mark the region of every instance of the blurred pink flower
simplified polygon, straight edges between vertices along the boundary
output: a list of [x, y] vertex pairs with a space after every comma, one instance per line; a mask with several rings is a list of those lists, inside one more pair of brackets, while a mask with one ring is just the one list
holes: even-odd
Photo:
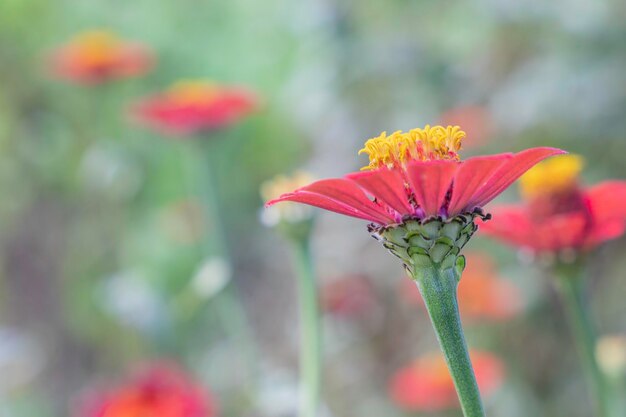
[[181, 81], [174, 84], [167, 90], [140, 100], [131, 107], [131, 117], [138, 123], [146, 126], [164, 134], [175, 136], [188, 136], [201, 132], [222, 128], [237, 122], [258, 108], [258, 99], [255, 94], [245, 88], [225, 86], [205, 81]]
[[607, 181], [584, 189], [579, 183], [579, 175], [584, 163], [582, 157], [575, 155], [564, 155], [538, 165], [521, 179], [521, 189], [525, 202], [520, 204], [497, 206], [492, 210], [494, 221], [482, 224], [483, 230], [488, 234], [516, 246], [531, 250], [536, 253], [558, 253], [568, 250], [580, 251], [589, 249], [603, 242], [623, 235], [626, 230], [626, 181]]

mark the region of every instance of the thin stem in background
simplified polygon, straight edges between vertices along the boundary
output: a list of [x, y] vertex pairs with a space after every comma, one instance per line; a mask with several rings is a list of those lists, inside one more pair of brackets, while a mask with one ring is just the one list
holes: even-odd
[[316, 417], [319, 407], [321, 376], [321, 359], [322, 353], [320, 315], [318, 301], [318, 292], [308, 238], [293, 239], [293, 249], [297, 270], [298, 286], [298, 299], [300, 319], [300, 394], [299, 417]]
[[434, 329], [456, 388], [464, 417], [484, 417], [485, 414], [461, 324], [457, 299], [457, 290], [459, 275], [455, 268], [444, 269], [434, 264], [432, 266], [416, 268], [413, 277], [422, 295]]
[[[205, 138], [192, 138], [194, 142], [190, 144], [188, 159], [192, 164], [187, 180], [192, 184], [190, 192], [197, 195], [200, 199], [204, 209], [206, 221], [209, 226], [203, 241], [203, 255], [221, 258], [232, 272], [233, 265], [225, 236], [224, 219], [221, 212], [220, 199], [217, 187], [216, 168], [217, 159], [219, 153], [217, 148]], [[256, 355], [254, 342], [246, 313], [242, 304], [236, 287], [231, 275], [229, 276], [226, 285], [217, 296], [214, 303], [225, 331], [230, 335], [231, 340], [235, 341], [242, 354], [250, 375], [256, 375]]]
[[609, 401], [606, 381], [598, 366], [595, 354], [596, 339], [595, 334], [583, 297], [583, 291], [582, 266], [577, 264], [569, 268], [560, 268], [558, 272], [559, 284], [559, 289], [563, 299], [564, 307], [584, 371], [591, 391], [594, 397], [598, 417], [609, 417]]

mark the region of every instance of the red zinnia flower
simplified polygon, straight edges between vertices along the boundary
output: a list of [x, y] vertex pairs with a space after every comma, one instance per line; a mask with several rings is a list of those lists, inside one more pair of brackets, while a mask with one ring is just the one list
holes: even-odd
[[213, 417], [217, 415], [215, 403], [204, 390], [180, 370], [170, 365], [158, 364], [144, 369], [128, 382], [115, 390], [98, 396], [90, 401], [76, 413], [76, 417], [145, 417], [149, 416], [168, 417]]
[[[458, 402], [453, 381], [442, 355], [436, 351], [422, 356], [410, 365], [397, 371], [391, 380], [389, 386], [389, 394], [393, 401], [401, 408], [411, 411], [438, 411], [458, 407]], [[504, 364], [495, 356], [489, 352], [469, 351], [481, 394], [488, 397], [502, 385], [504, 378]]]
[[[513, 283], [498, 276], [493, 260], [487, 254], [475, 253], [466, 254], [467, 265], [463, 272], [463, 276], [459, 283], [458, 292], [458, 300], [461, 317], [465, 320], [475, 321], [484, 319], [500, 321], [509, 319], [518, 314], [523, 306], [521, 291]], [[425, 307], [422, 297], [414, 283], [408, 280], [401, 280], [401, 293], [409, 303]]]
[[200, 132], [221, 128], [236, 122], [257, 108], [257, 97], [251, 92], [243, 88], [233, 87], [228, 87], [204, 81], [182, 81], [176, 83], [165, 92], [151, 96], [140, 101], [132, 108], [131, 112], [134, 119], [138, 122], [162, 133], [177, 136], [191, 135]]
[[59, 48], [51, 54], [51, 70], [54, 75], [74, 82], [86, 84], [96, 84], [116, 79], [136, 76], [144, 74], [152, 67], [154, 59], [152, 53], [143, 45], [136, 43], [125, 42], [109, 31], [90, 31], [78, 35], [66, 45]]
[[578, 178], [584, 162], [579, 155], [564, 155], [538, 165], [522, 177], [520, 185], [525, 204], [501, 206], [493, 209], [495, 220], [484, 224], [484, 229], [487, 233], [514, 245], [539, 253], [557, 253], [567, 250], [581, 251], [591, 248], [602, 242], [621, 236], [626, 228], [626, 181], [607, 181], [588, 188], [581, 187]]
[[408, 219], [426, 219], [439, 217], [445, 220], [463, 214], [481, 213], [482, 207], [496, 197], [521, 175], [538, 162], [550, 156], [565, 152], [552, 148], [533, 148], [514, 154], [510, 153], [473, 157], [461, 162], [458, 152], [465, 134], [457, 127], [427, 126], [423, 129], [415, 129], [405, 133], [398, 131], [389, 136], [384, 133], [379, 137], [368, 140], [361, 152], [369, 153], [370, 163], [365, 172], [353, 173], [341, 178], [320, 180], [270, 201], [268, 206], [283, 201], [298, 202], [315, 206], [349, 216], [366, 220], [380, 226], [398, 225]]

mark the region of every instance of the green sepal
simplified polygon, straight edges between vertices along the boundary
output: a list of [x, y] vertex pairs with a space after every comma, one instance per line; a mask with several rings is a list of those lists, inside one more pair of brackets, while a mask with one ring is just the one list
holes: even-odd
[[411, 275], [417, 267], [433, 266], [444, 269], [453, 268], [462, 271], [465, 264], [464, 260], [458, 261], [461, 250], [478, 228], [474, 221], [477, 216], [487, 218], [480, 211], [471, 213], [465, 213], [449, 219], [433, 218], [425, 220], [417, 219], [409, 219], [400, 224], [383, 227], [371, 225], [369, 230], [375, 238], [382, 241], [385, 248], [402, 260], [407, 270]]

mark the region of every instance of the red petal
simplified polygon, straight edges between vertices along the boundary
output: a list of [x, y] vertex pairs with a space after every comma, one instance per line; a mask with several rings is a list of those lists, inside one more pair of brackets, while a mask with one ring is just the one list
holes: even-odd
[[493, 217], [490, 221], [479, 221], [480, 228], [479, 230], [489, 235], [514, 245], [518, 246], [536, 248], [537, 241], [533, 233], [534, 230], [532, 221], [523, 207], [512, 205], [495, 207], [491, 212]]
[[492, 178], [497, 169], [503, 165], [511, 156], [504, 154], [496, 155], [471, 158], [463, 162], [455, 175], [452, 196], [449, 206], [448, 215], [452, 217], [467, 209], [471, 210], [475, 207], [468, 207], [469, 202], [475, 199], [477, 191], [486, 184], [488, 180]]
[[623, 235], [626, 230], [626, 223], [622, 220], [613, 220], [611, 221], [606, 221], [602, 223], [595, 224], [586, 236], [586, 247], [592, 247], [603, 242], [617, 238]]
[[346, 177], [355, 182], [370, 193], [380, 202], [388, 206], [398, 212], [399, 217], [409, 214], [413, 214], [413, 209], [408, 201], [407, 194], [405, 187], [405, 181], [401, 174], [394, 170], [382, 169], [378, 170], [351, 174]]
[[361, 189], [354, 183], [346, 179], [337, 178], [317, 181], [307, 186], [301, 188], [291, 193], [286, 194], [277, 199], [268, 202], [267, 207], [281, 201], [289, 201], [298, 202], [310, 205], [349, 216], [375, 222], [381, 224], [393, 223], [394, 219], [380, 207], [375, 204], [367, 198]]
[[[489, 181], [479, 190], [474, 198], [470, 201], [469, 205], [481, 207], [488, 203], [500, 194], [522, 175], [537, 163], [548, 157], [560, 154], [566, 153], [565, 151], [554, 148], [543, 147], [541, 148], [531, 148], [515, 154], [497, 170]], [[508, 154], [503, 154], [499, 155], [494, 155], [503, 157]]]
[[482, 223], [480, 229], [487, 234], [519, 247], [532, 249], [536, 251], [555, 251], [573, 248], [581, 248], [585, 243], [588, 232], [587, 228], [588, 222], [584, 213], [577, 212], [553, 216], [540, 222], [533, 220], [525, 209], [519, 206], [499, 206], [490, 211], [494, 215], [492, 220]]
[[439, 215], [439, 211], [444, 203], [446, 194], [450, 187], [453, 178], [458, 168], [461, 164], [454, 161], [430, 161], [428, 162], [415, 162], [407, 166], [407, 170], [411, 186], [418, 203], [423, 210], [426, 217]]
[[598, 222], [602, 222], [613, 219], [626, 220], [626, 181], [606, 181], [589, 188], [585, 192], [589, 202], [594, 221]]
[[413, 364], [396, 372], [389, 384], [389, 394], [396, 405], [406, 410], [435, 412], [454, 407], [458, 404], [456, 398], [454, 387], [452, 381], [448, 382], [439, 375], [427, 370], [423, 372]]

